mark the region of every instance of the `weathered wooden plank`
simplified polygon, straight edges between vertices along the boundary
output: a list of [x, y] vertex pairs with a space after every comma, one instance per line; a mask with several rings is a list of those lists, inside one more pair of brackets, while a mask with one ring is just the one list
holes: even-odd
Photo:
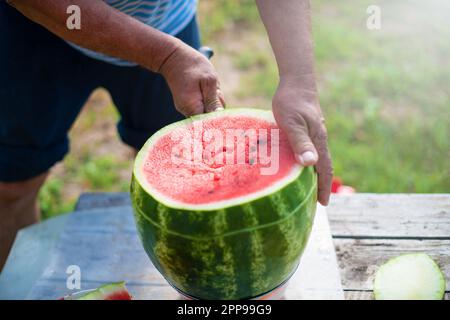
[[104, 208], [104, 209], [113, 207], [122, 206], [126, 206], [131, 205], [130, 197], [129, 193], [124, 193], [120, 192], [116, 193], [102, 192], [96, 193], [85, 193], [80, 196], [75, 207], [75, 211], [84, 210], [97, 209]]
[[[347, 300], [372, 300], [374, 299], [373, 292], [371, 291], [359, 291], [349, 290], [351, 291], [346, 291], [344, 292], [346, 301]], [[444, 300], [450, 300], [450, 293], [446, 293], [444, 297]]]
[[30, 226], [19, 231], [4, 268], [0, 275], [0, 300], [19, 299], [25, 299], [26, 295], [30, 289], [30, 285], [39, 278], [46, 267], [52, 251], [59, 236], [60, 232], [63, 228], [68, 216], [69, 215], [62, 215], [41, 223]]
[[81, 274], [81, 290], [90, 289], [106, 283], [125, 280], [129, 288], [135, 297], [143, 299], [175, 299], [179, 296], [176, 291], [169, 286], [150, 261], [144, 251], [137, 235], [133, 217], [130, 206], [125, 206], [106, 209], [82, 210], [70, 215], [60, 236], [44, 271], [35, 283], [31, 284], [26, 299], [55, 299], [71, 292], [66, 288], [66, 281], [68, 276], [66, 272], [68, 266], [75, 265], [79, 267]]
[[346, 196], [334, 195], [327, 210], [333, 237], [352, 237], [407, 238], [439, 238], [450, 239], [450, 194], [355, 194]]
[[450, 240], [398, 240], [386, 239], [382, 240], [370, 239], [334, 239], [344, 290], [372, 290], [373, 277], [378, 267], [392, 257], [405, 253], [422, 252], [429, 254], [438, 264], [446, 277], [447, 289], [450, 290]]

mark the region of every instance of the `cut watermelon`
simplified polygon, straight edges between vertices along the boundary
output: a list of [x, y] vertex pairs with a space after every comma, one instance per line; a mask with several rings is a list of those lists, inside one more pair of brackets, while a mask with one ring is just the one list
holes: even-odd
[[131, 300], [132, 298], [125, 285], [125, 282], [118, 282], [104, 285], [96, 289], [83, 291], [64, 297], [64, 300]]
[[278, 129], [271, 112], [251, 109], [232, 109], [196, 116], [165, 127], [150, 138], [139, 153], [135, 162], [131, 187], [132, 202], [137, 226], [144, 248], [154, 264], [171, 285], [191, 297], [205, 299], [243, 299], [262, 295], [283, 284], [295, 271], [311, 230], [316, 204], [316, 175], [313, 168], [303, 168], [297, 164], [285, 134]]
[[377, 300], [441, 300], [445, 293], [445, 279], [437, 264], [426, 254], [418, 253], [416, 254], [405, 254], [391, 259], [380, 267], [376, 274], [374, 282], [374, 295]]

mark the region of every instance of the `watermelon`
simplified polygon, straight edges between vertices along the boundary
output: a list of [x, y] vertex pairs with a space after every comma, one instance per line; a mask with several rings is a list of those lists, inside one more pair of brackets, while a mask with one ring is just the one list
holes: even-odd
[[379, 268], [375, 276], [374, 283], [374, 295], [377, 300], [440, 300], [444, 298], [446, 282], [444, 275], [438, 266], [429, 255], [422, 253], [413, 253], [409, 254], [404, 254], [393, 258], [388, 261]]
[[124, 282], [118, 282], [116, 283], [112, 283], [104, 285], [96, 289], [83, 291], [64, 297], [63, 300], [131, 300], [132, 298], [126, 287]]
[[131, 185], [131, 196], [137, 228], [144, 248], [155, 266], [172, 286], [187, 296], [199, 299], [246, 299], [263, 295], [283, 285], [295, 271], [310, 234], [316, 208], [317, 178], [313, 167], [303, 168], [296, 161], [285, 134], [278, 128], [271, 112], [253, 109], [231, 109], [195, 116], [168, 126], [155, 133], [146, 143], [136, 157]]

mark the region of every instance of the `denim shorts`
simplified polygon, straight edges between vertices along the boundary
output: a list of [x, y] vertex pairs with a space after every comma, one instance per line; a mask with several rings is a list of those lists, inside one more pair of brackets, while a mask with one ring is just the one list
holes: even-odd
[[[85, 102], [93, 90], [99, 87], [104, 87], [109, 91], [120, 114], [120, 119], [117, 125], [118, 132], [123, 142], [138, 150], [152, 134], [163, 126], [183, 118], [175, 109], [170, 91], [162, 76], [140, 67], [123, 67], [90, 58], [70, 46], [64, 41], [30, 20], [4, 2], [0, 0], [0, 70], [0, 182], [11, 182], [25, 180], [45, 172], [64, 157], [69, 150], [68, 132]], [[198, 26], [195, 17], [176, 37], [194, 48], [199, 49], [200, 41]]]

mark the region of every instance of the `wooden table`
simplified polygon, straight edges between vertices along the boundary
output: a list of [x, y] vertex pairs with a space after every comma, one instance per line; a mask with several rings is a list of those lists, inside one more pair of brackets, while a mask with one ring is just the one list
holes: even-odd
[[446, 278], [447, 288], [445, 299], [450, 300], [450, 194], [356, 194], [347, 196], [334, 196], [327, 210], [339, 264], [346, 299], [372, 299], [372, 283], [374, 274], [378, 266], [390, 258], [403, 253], [416, 252], [423, 252], [428, 254], [438, 263]]
[[[373, 275], [379, 265], [394, 256], [408, 252], [424, 252], [429, 254], [440, 266], [446, 277], [447, 289], [450, 290], [450, 195], [416, 195], [397, 194], [393, 195], [373, 194], [356, 194], [347, 196], [334, 196], [327, 210], [337, 256], [343, 288], [347, 299], [371, 299]], [[85, 194], [81, 196], [75, 210], [87, 210], [125, 206], [129, 206], [129, 195], [121, 193], [103, 193], [99, 194]], [[47, 249], [45, 246], [52, 242], [57, 235], [51, 230], [39, 228], [44, 240], [26, 247], [27, 251], [37, 250], [44, 253]], [[23, 259], [18, 259], [19, 265], [13, 265], [18, 268], [27, 268], [19, 264], [35, 265], [28, 274], [16, 276], [34, 278], [33, 270], [39, 270], [39, 265], [44, 259], [23, 262]], [[15, 280], [1, 275], [0, 280], [0, 289], [5, 287], [6, 282], [10, 283]], [[62, 223], [63, 217], [55, 220], [54, 224]], [[450, 295], [448, 290], [444, 298], [449, 299]]]

